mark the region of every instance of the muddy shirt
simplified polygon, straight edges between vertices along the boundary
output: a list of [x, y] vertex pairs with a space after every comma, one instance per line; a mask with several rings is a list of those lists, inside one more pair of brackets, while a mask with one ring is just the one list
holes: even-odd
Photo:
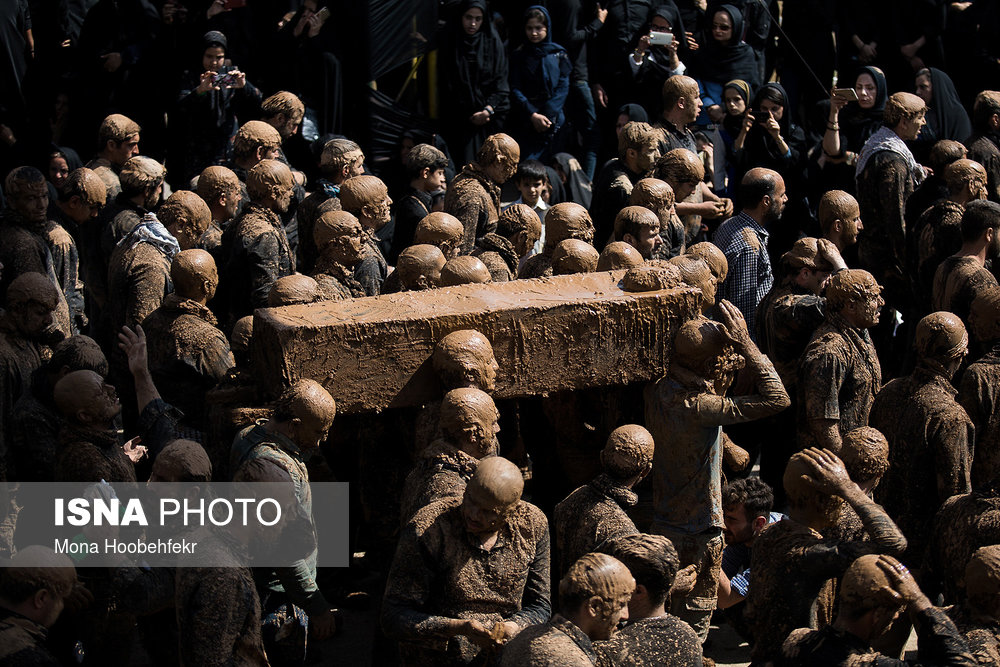
[[461, 499], [453, 498], [433, 503], [418, 511], [402, 532], [387, 582], [382, 614], [382, 625], [388, 635], [398, 637], [404, 664], [467, 664], [478, 654], [479, 648], [461, 636], [446, 638], [440, 634], [448, 619], [477, 619], [489, 629], [500, 620], [513, 621], [523, 628], [544, 622], [550, 615], [549, 530], [544, 514], [531, 504], [520, 500], [501, 528], [494, 547], [487, 551], [467, 532], [461, 511]]
[[496, 230], [500, 207], [500, 188], [485, 173], [477, 163], [472, 163], [465, 166], [448, 187], [443, 209], [461, 221], [465, 229], [465, 234], [460, 254], [471, 254], [477, 240]]
[[918, 306], [929, 314], [933, 288], [934, 276], [938, 266], [946, 259], [960, 250], [962, 245], [961, 218], [964, 212], [964, 206], [943, 198], [921, 214], [912, 231], [908, 233], [908, 259], [910, 266], [910, 278], [913, 284]]
[[881, 385], [881, 367], [868, 331], [850, 327], [839, 314], [828, 313], [826, 322], [817, 329], [802, 356], [798, 370], [799, 446], [803, 448], [817, 443], [809, 419], [837, 419], [841, 436], [853, 429], [868, 425], [870, 411], [874, 397]]
[[971, 305], [975, 298], [986, 289], [997, 286], [997, 279], [974, 257], [957, 257], [951, 256], [942, 262], [934, 275], [933, 285], [932, 306], [935, 311], [949, 311], [960, 317], [964, 322], [968, 323]]
[[324, 300], [342, 300], [367, 296], [365, 289], [355, 277], [354, 271], [340, 264], [321, 257], [315, 261], [315, 267], [311, 276], [316, 280], [320, 294]]
[[991, 483], [1000, 476], [1000, 346], [996, 346], [967, 368], [962, 375], [958, 396], [958, 401], [967, 412], [975, 428], [975, 444], [972, 463], [971, 480], [974, 488], [980, 488]]
[[984, 665], [994, 666], [1000, 664], [1000, 623], [995, 619], [974, 613], [966, 607], [956, 607], [948, 613], [966, 642], [970, 653], [978, 665]]
[[861, 266], [872, 274], [885, 291], [886, 300], [891, 307], [901, 308], [909, 302], [909, 285], [904, 273], [906, 265], [904, 205], [914, 189], [915, 182], [906, 161], [899, 155], [886, 149], [873, 155], [857, 178], [857, 197], [864, 228], [860, 234], [858, 244], [858, 255]]
[[195, 568], [177, 568], [175, 581], [176, 591], [176, 614], [181, 654], [181, 664], [191, 666], [265, 667], [269, 664], [264, 651], [261, 629], [261, 605], [251, 572], [248, 568], [239, 566], [239, 561], [220, 540], [202, 534], [198, 540], [200, 550], [215, 562], [228, 563], [227, 567]]
[[39, 344], [25, 339], [15, 332], [11, 324], [6, 322], [0, 322], [0, 479], [7, 479], [3, 475], [6, 468], [8, 452], [8, 440], [11, 436], [12, 422], [14, 415], [14, 406], [20, 396], [27, 392], [32, 374], [42, 365], [43, 355], [47, 353], [47, 348]]
[[798, 363], [813, 334], [824, 323], [825, 299], [791, 282], [787, 282], [780, 285], [775, 285], [760, 303], [756, 314], [757, 342], [760, 350], [772, 360], [786, 390], [791, 395], [795, 395]]
[[0, 209], [0, 263], [3, 267], [0, 277], [0, 301], [13, 280], [25, 272], [35, 272], [46, 276], [58, 290], [59, 300], [53, 316], [56, 327], [67, 336], [71, 334], [71, 326], [69, 308], [57, 275], [52, 255], [46, 237], [45, 227], [47, 223], [37, 224], [28, 221], [10, 208]]
[[929, 535], [931, 518], [951, 495], [969, 492], [974, 430], [970, 419], [955, 399], [956, 392], [946, 378], [935, 372], [918, 367], [910, 376], [894, 380], [885, 386], [875, 399], [869, 423], [884, 434], [889, 444], [889, 468], [876, 490], [876, 497], [903, 532], [909, 543], [906, 562], [921, 563]]
[[611, 539], [623, 536], [637, 534], [638, 530], [626, 512], [626, 508], [636, 505], [639, 499], [633, 491], [616, 483], [603, 473], [589, 483], [575, 490], [555, 507], [553, 518], [555, 526], [557, 552], [559, 556], [559, 575], [563, 574], [581, 557], [596, 550]]
[[[161, 305], [163, 300], [173, 289], [170, 273], [171, 259], [161, 250], [152, 244], [136, 240], [132, 237], [115, 248], [109, 263], [108, 288], [110, 299], [109, 307], [113, 332], [119, 332], [124, 325], [133, 329]], [[112, 357], [116, 356], [113, 350]]]
[[49, 220], [45, 226], [43, 235], [51, 255], [54, 274], [67, 302], [73, 335], [81, 332], [87, 321], [85, 312], [84, 285], [80, 275], [80, 255], [75, 240], [68, 230], [75, 223], [63, 216], [57, 207], [58, 219]]
[[697, 635], [689, 625], [674, 616], [668, 615], [631, 622], [622, 629], [614, 633], [609, 640], [595, 643], [594, 648], [598, 655], [597, 664], [603, 667], [702, 667], [702, 647]]
[[776, 663], [782, 667], [883, 667], [960, 666], [971, 667], [977, 664], [972, 658], [964, 640], [955, 625], [942, 610], [932, 607], [917, 612], [918, 657], [914, 660], [902, 660], [878, 654], [856, 635], [828, 626], [819, 630], [798, 629], [791, 633], [782, 649], [782, 658]]
[[11, 480], [30, 482], [47, 482], [53, 480], [54, 465], [59, 445], [59, 433], [65, 424], [52, 399], [52, 387], [42, 370], [38, 369], [33, 373], [30, 389], [22, 394], [15, 405], [11, 428], [11, 435], [8, 445], [8, 475]]
[[518, 274], [518, 278], [525, 279], [553, 276], [553, 272], [551, 256], [551, 251], [543, 251], [543, 253], [529, 257], [520, 268]]
[[433, 502], [449, 498], [456, 498], [460, 501], [464, 493], [466, 484], [478, 467], [479, 460], [443, 440], [436, 440], [422, 452], [413, 469], [407, 476], [403, 486], [400, 517], [405, 525], [417, 511]]
[[995, 135], [983, 135], [976, 138], [969, 145], [968, 158], [981, 164], [987, 172], [987, 186], [989, 199], [1000, 204], [1000, 148], [998, 148]]
[[929, 595], [942, 592], [947, 603], [962, 603], [966, 594], [963, 583], [967, 563], [978, 548], [1000, 543], [1000, 492], [991, 487], [977, 490], [971, 493], [954, 496], [945, 502], [934, 518], [925, 554], [924, 569], [921, 585]]
[[732, 398], [717, 395], [707, 380], [676, 364], [672, 365], [666, 377], [646, 387], [644, 394], [646, 424], [656, 443], [652, 473], [656, 524], [664, 528], [691, 534], [701, 533], [711, 528], [723, 528], [721, 497], [721, 426], [751, 421], [779, 412], [788, 406], [788, 397], [773, 366], [765, 356], [747, 359], [751, 371], [756, 373], [756, 394]]
[[506, 238], [496, 233], [489, 233], [477, 241], [477, 247], [472, 251], [471, 255], [479, 258], [489, 270], [493, 282], [506, 282], [516, 278], [520, 259], [511, 242]]
[[46, 646], [47, 631], [44, 627], [25, 617], [12, 611], [0, 609], [0, 667], [58, 667], [61, 663], [55, 659]]
[[372, 232], [365, 230], [363, 241], [363, 257], [353, 270], [354, 277], [364, 290], [363, 296], [376, 296], [381, 293], [381, 288], [388, 275], [388, 266], [379, 247], [379, 240]]
[[669, 222], [665, 224], [661, 222], [660, 233], [662, 244], [653, 252], [653, 257], [657, 259], [669, 259], [684, 254], [687, 246], [685, 227], [676, 213], [675, 209], [671, 209], [671, 213]]
[[202, 423], [206, 415], [205, 393], [222, 381], [236, 364], [227, 339], [218, 326], [215, 317], [208, 308], [194, 301], [170, 294], [163, 301], [160, 307], [143, 320], [142, 325], [146, 333], [149, 368], [156, 386], [164, 400], [180, 409], [187, 417], [196, 423]]
[[125, 453], [121, 436], [118, 431], [90, 428], [74, 424], [67, 424], [60, 434], [61, 448], [56, 458], [54, 481], [90, 483], [102, 480], [112, 483], [119, 482], [136, 482], [135, 466]]
[[588, 636], [577, 626], [557, 613], [549, 622], [527, 628], [506, 644], [501, 654], [500, 667], [587, 667], [598, 663], [598, 657]]
[[247, 315], [251, 315], [254, 308], [266, 307], [268, 294], [275, 281], [295, 272], [295, 263], [280, 217], [271, 210], [251, 202], [245, 208], [240, 218], [232, 223], [223, 236], [223, 253], [227, 259], [220, 273], [220, 286], [226, 285], [224, 295], [229, 307], [229, 316], [233, 322]]
[[621, 209], [629, 205], [629, 199], [635, 183], [640, 180], [641, 175], [631, 171], [620, 158], [615, 158], [606, 164], [597, 176], [593, 186], [593, 196], [590, 212], [595, 228], [595, 240], [602, 242], [614, 233], [614, 222]]
[[873, 537], [872, 542], [845, 542], [824, 538], [816, 531], [789, 519], [767, 526], [754, 541], [751, 559], [752, 582], [747, 599], [747, 615], [756, 641], [750, 654], [756, 662], [778, 658], [783, 641], [793, 629], [803, 627], [817, 629], [831, 623], [834, 606], [834, 581], [860, 556], [872, 553], [898, 553], [906, 543], [892, 522], [876, 505], [870, 504], [866, 525]]

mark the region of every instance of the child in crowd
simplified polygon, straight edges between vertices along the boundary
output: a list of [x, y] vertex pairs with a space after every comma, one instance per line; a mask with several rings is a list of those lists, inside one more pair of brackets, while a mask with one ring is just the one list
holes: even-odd
[[400, 252], [414, 242], [414, 235], [418, 222], [433, 211], [433, 198], [435, 193], [444, 191], [446, 187], [445, 170], [448, 164], [447, 156], [440, 150], [428, 144], [418, 144], [409, 151], [405, 163], [406, 171], [410, 179], [409, 191], [401, 200], [397, 206], [394, 232], [390, 255], [387, 259], [393, 265]]
[[542, 223], [542, 235], [536, 243], [529, 256], [539, 253], [543, 247], [545, 235], [544, 226], [545, 215], [550, 206], [546, 201], [545, 192], [550, 190], [551, 186], [545, 166], [537, 160], [529, 159], [520, 163], [514, 177], [517, 188], [521, 196], [503, 208], [516, 204], [525, 204], [534, 210]]
[[533, 6], [526, 11], [524, 17], [524, 30], [526, 41], [512, 53], [510, 78], [512, 103], [515, 114], [512, 131], [520, 145], [522, 157], [547, 160], [562, 149], [565, 139], [565, 115], [563, 109], [569, 90], [569, 81], [572, 65], [565, 48], [552, 42], [550, 28], [551, 23], [548, 12], [542, 6]]

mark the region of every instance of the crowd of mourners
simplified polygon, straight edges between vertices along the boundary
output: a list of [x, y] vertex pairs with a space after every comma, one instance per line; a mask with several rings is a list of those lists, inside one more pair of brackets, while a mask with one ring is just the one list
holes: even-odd
[[[0, 558], [0, 666], [401, 664], [408, 665], [703, 665], [711, 623], [729, 623], [748, 644], [753, 666], [1000, 665], [1000, 5], [989, 0], [802, 0], [641, 0], [441, 3], [433, 82], [439, 132], [406, 130], [388, 159], [366, 160], [362, 129], [340, 126], [341, 108], [366, 94], [343, 84], [354, 46], [334, 38], [338, 11], [314, 0], [286, 3], [233, 0], [10, 0], [1, 3], [0, 196]], [[673, 326], [668, 372], [653, 382], [493, 400], [498, 383], [513, 384], [484, 333], [464, 328], [440, 337], [428, 362], [442, 393], [419, 407], [343, 416], [323, 384], [303, 378], [282, 389], [258, 385], [254, 361], [268, 354], [254, 338], [254, 310], [482, 284], [438, 293], [440, 300], [510, 281], [545, 278], [558, 297], [561, 275], [620, 270], [626, 291], [693, 287], [701, 312]], [[281, 534], [302, 556], [288, 567], [247, 568], [242, 557], [271, 536], [249, 532], [199, 538], [229, 567], [150, 568], [123, 555], [115, 567], [93, 567], [25, 540], [19, 527], [46, 521], [46, 510], [18, 501], [17, 482], [131, 483], [238, 481], [290, 484], [286, 505], [304, 518]], [[309, 481], [351, 481], [351, 568], [317, 568], [317, 527], [331, 508], [312, 506]], [[334, 636], [352, 632], [346, 610], [361, 607], [379, 618], [363, 651], [340, 656]], [[916, 655], [903, 652], [915, 631]]]

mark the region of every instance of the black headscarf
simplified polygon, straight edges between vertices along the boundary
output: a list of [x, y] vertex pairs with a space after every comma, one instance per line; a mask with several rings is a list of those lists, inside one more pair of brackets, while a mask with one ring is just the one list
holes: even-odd
[[[468, 110], [479, 110], [488, 103], [483, 91], [496, 89], [496, 79], [507, 77], [507, 63], [503, 45], [490, 19], [485, 0], [463, 0], [445, 32], [441, 56], [448, 80], [442, 83], [450, 84], [449, 91], [461, 98], [450, 101], [462, 108], [461, 115], [465, 115]], [[483, 11], [483, 21], [478, 31], [472, 35], [465, 34], [462, 24], [462, 16], [473, 7]]]
[[972, 126], [968, 115], [958, 95], [951, 78], [944, 72], [935, 68], [929, 68], [932, 91], [932, 97], [926, 117], [927, 123], [933, 133], [934, 140], [951, 140], [964, 142], [972, 135]]
[[731, 17], [733, 27], [731, 40], [723, 45], [719, 43], [708, 34], [707, 43], [695, 52], [691, 67], [693, 76], [712, 83], [722, 84], [733, 79], [741, 79], [750, 83], [753, 88], [760, 84], [760, 76], [756, 56], [752, 48], [742, 40], [744, 25], [742, 13], [735, 7], [727, 4], [719, 6], [715, 12], [724, 11]]
[[853, 81], [856, 87], [857, 78], [864, 74], [868, 74], [874, 80], [876, 88], [875, 102], [872, 108], [863, 110], [857, 102], [850, 103], [843, 108], [839, 115], [839, 122], [841, 126], [842, 144], [843, 150], [859, 152], [868, 138], [878, 130], [882, 125], [885, 104], [888, 96], [885, 76], [880, 68], [872, 66], [866, 66], [859, 69]]

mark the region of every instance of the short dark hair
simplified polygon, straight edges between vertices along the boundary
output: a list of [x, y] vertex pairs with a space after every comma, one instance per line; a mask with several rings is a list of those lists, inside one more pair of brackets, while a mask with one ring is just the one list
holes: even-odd
[[680, 566], [677, 552], [671, 541], [663, 536], [638, 533], [613, 539], [602, 549], [622, 562], [629, 570], [636, 582], [646, 588], [651, 603], [656, 606], [665, 601], [673, 584]]
[[987, 90], [979, 93], [975, 100], [973, 110], [973, 122], [976, 132], [985, 133], [990, 130], [990, 121], [995, 114], [1000, 114], [1000, 92]]
[[727, 484], [722, 490], [722, 508], [733, 508], [740, 504], [744, 506], [747, 518], [751, 520], [757, 516], [768, 517], [773, 508], [774, 500], [773, 492], [770, 486], [757, 477], [750, 477], [743, 479], [737, 479]]
[[515, 176], [516, 181], [520, 182], [525, 180], [530, 181], [538, 181], [536, 180], [548, 181], [548, 174], [544, 165], [539, 160], [529, 159], [521, 162], [518, 166]]
[[1000, 229], [1000, 204], [986, 200], [978, 200], [967, 203], [961, 219], [961, 225], [963, 241], [969, 243], [976, 241], [988, 229]]
[[744, 176], [737, 190], [742, 208], [751, 208], [757, 206], [765, 196], [773, 197], [776, 191], [777, 185], [773, 172], [765, 171], [755, 173], [751, 171]]
[[425, 168], [430, 169], [432, 173], [436, 171], [445, 169], [448, 165], [448, 158], [442, 151], [429, 144], [417, 144], [408, 152], [405, 163], [406, 170], [409, 178], [412, 179], [419, 177]]

